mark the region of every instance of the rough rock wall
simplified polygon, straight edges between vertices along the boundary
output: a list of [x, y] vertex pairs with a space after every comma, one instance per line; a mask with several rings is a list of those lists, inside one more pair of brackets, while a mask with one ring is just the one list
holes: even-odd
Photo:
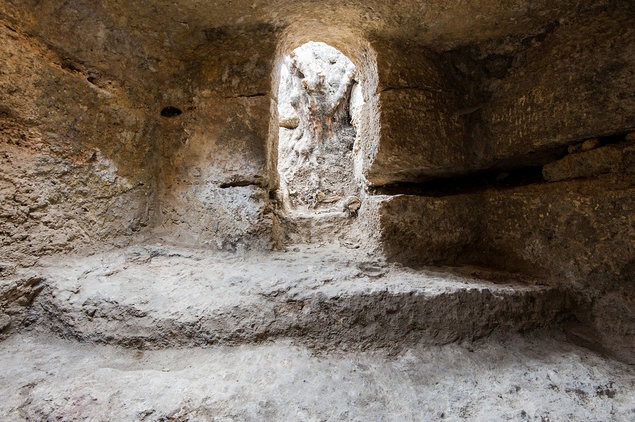
[[459, 93], [452, 78], [444, 70], [444, 66], [439, 57], [428, 49], [415, 46], [405, 41], [377, 39], [371, 43], [377, 54], [379, 121], [380, 132], [376, 145], [369, 145], [369, 161], [365, 164], [366, 176], [372, 186], [406, 181], [411, 182], [432, 177], [456, 174], [464, 167], [465, 148], [464, 143], [464, 122], [457, 112], [459, 108]]
[[275, 219], [269, 203], [270, 182], [269, 178], [268, 143], [271, 115], [271, 84], [277, 37], [274, 28], [266, 25], [211, 28], [204, 31], [205, 39], [196, 49], [182, 57], [179, 76], [171, 82], [172, 89], [164, 100], [183, 108], [184, 114], [163, 120], [157, 134], [161, 156], [157, 177], [160, 191], [161, 211], [156, 230], [165, 240], [224, 249], [270, 247], [275, 240], [273, 234]]
[[570, 18], [562, 18], [546, 25], [534, 34], [499, 38], [441, 53], [432, 53], [432, 47], [417, 47], [405, 41], [375, 41], [373, 45], [377, 52], [381, 132], [379, 144], [372, 150], [366, 167], [368, 179], [373, 186], [424, 181], [437, 177], [448, 177], [486, 169], [541, 165], [558, 156], [569, 143], [591, 137], [623, 133], [635, 128], [635, 89], [631, 83], [635, 66], [635, 12], [631, 5], [617, 4], [599, 11], [595, 9]]
[[490, 55], [490, 64], [493, 58], [503, 62], [494, 73], [500, 72], [499, 78], [491, 77], [487, 83], [489, 100], [476, 113], [482, 115], [483, 125], [481, 135], [485, 140], [473, 139], [474, 159], [481, 167], [495, 165], [526, 165], [532, 161], [540, 163], [543, 154], [555, 151], [575, 140], [622, 133], [635, 128], [635, 86], [632, 82], [635, 75], [635, 11], [627, 6], [589, 16], [583, 15], [572, 21], [563, 20], [546, 27], [541, 35], [523, 40], [519, 51], [511, 58], [504, 50], [510, 46], [504, 42]]
[[[440, 197], [398, 196], [384, 205], [385, 211], [382, 218], [385, 240], [390, 240], [392, 256], [416, 264], [474, 264], [540, 275], [553, 279], [604, 288], [631, 277], [632, 263], [635, 258], [633, 216], [633, 178], [625, 179], [623, 175], [606, 175], [597, 178], [528, 185], [522, 187], [486, 190], [481, 192]], [[405, 242], [409, 248], [392, 249]], [[603, 286], [593, 285], [600, 282]]]
[[[376, 185], [392, 184], [392, 188], [382, 190], [391, 194], [413, 192], [422, 196], [399, 196], [385, 202], [380, 209], [383, 243], [388, 257], [415, 265], [455, 265], [474, 264], [531, 274], [563, 283], [576, 292], [584, 304], [576, 316], [596, 330], [595, 338], [623, 358], [635, 362], [635, 316], [633, 312], [633, 264], [635, 257], [633, 134], [625, 136], [635, 128], [635, 93], [632, 81], [635, 74], [635, 12], [631, 4], [617, 2], [602, 9], [593, 8], [573, 17], [557, 19], [533, 34], [501, 38], [444, 52], [428, 63], [435, 63], [438, 77], [427, 76], [440, 89], [444, 83], [456, 88], [455, 97], [439, 96], [448, 106], [434, 108], [444, 112], [444, 119], [430, 117], [428, 122], [403, 124], [404, 113], [392, 114], [381, 92], [382, 134], [377, 155], [369, 170], [369, 180]], [[432, 124], [451, 121], [451, 117], [466, 130], [443, 133], [434, 141]], [[392, 125], [399, 128], [399, 142], [386, 142], [384, 129], [394, 130]], [[410, 106], [421, 119], [427, 117], [407, 97], [396, 104]], [[384, 169], [394, 178], [373, 177]], [[513, 181], [516, 173], [527, 180]], [[481, 178], [490, 180], [478, 185]]]
[[[616, 338], [632, 328], [627, 312], [601, 313], [599, 304], [618, 300], [622, 309], [629, 309], [629, 264], [632, 260], [632, 184], [621, 176], [597, 176], [608, 171], [620, 175], [614, 151], [598, 152], [608, 164], [593, 162], [594, 174], [580, 174], [580, 156], [559, 165], [550, 161], [561, 156], [568, 145], [595, 136], [627, 132], [635, 127], [632, 77], [634, 65], [633, 6], [621, 1], [577, 15], [576, 1], [541, 2], [531, 9], [524, 0], [509, 2], [475, 2], [472, 9], [460, 7], [463, 2], [431, 2], [420, 16], [414, 2], [399, 8], [385, 2], [344, 11], [339, 4], [328, 10], [329, 24], [306, 14], [326, 9], [323, 2], [307, 8], [309, 2], [280, 2], [259, 10], [255, 2], [237, 1], [232, 8], [211, 3], [207, 9], [191, 1], [159, 2], [89, 1], [9, 0], [0, 4], [2, 55], [0, 113], [2, 160], [0, 228], [5, 256], [22, 260], [45, 253], [64, 252], [88, 245], [122, 243], [148, 223], [166, 239], [230, 249], [245, 246], [269, 246], [276, 228], [268, 197], [276, 176], [271, 174], [271, 80], [279, 28], [263, 20], [287, 24], [291, 21], [306, 34], [366, 35], [371, 46], [349, 55], [374, 91], [362, 93], [370, 111], [360, 125], [365, 173], [373, 185], [419, 181], [491, 168], [547, 164], [544, 178], [557, 182], [572, 164], [577, 176], [598, 179], [489, 191], [485, 194], [428, 199], [389, 208], [406, 200], [397, 197], [386, 206], [385, 227], [413, 224], [399, 241], [400, 252], [408, 245], [420, 260], [436, 263], [469, 262], [548, 272], [588, 289], [599, 328], [613, 320]], [[183, 114], [161, 117], [162, 108], [177, 107]], [[474, 50], [442, 50], [475, 42]], [[551, 23], [531, 36], [523, 36], [547, 20]], [[491, 258], [500, 252], [505, 259], [501, 265]], [[445, 228], [433, 243], [429, 240], [438, 228]], [[480, 9], [488, 13], [466, 19]]]
[[148, 224], [152, 193], [152, 178], [147, 171], [150, 147], [143, 136], [146, 115], [139, 110], [117, 81], [93, 74], [82, 65], [63, 56], [33, 37], [27, 36], [12, 22], [0, 21], [0, 130], [0, 240], [3, 252], [2, 259], [27, 264], [40, 255], [123, 242]]
[[[144, 209], [148, 209], [144, 222], [152, 232], [166, 240], [234, 250], [238, 245], [270, 246], [272, 217], [268, 207], [269, 195], [268, 153], [266, 149], [271, 111], [270, 89], [276, 42], [275, 28], [266, 24], [210, 24], [202, 21], [225, 21], [226, 15], [210, 18], [210, 13], [189, 7], [185, 10], [174, 5], [160, 13], [156, 7], [144, 7], [126, 2], [97, 2], [80, 0], [61, 4], [55, 1], [7, 2], [0, 7], [0, 14], [6, 15], [11, 24], [44, 41], [77, 71], [77, 76], [106, 91], [114, 87], [127, 99], [130, 109], [121, 112], [123, 121], [138, 118], [134, 134], [124, 142], [117, 142], [117, 134], [106, 131], [110, 123], [103, 113], [90, 104], [85, 105], [100, 117], [85, 118], [101, 131], [100, 153], [94, 157], [114, 161], [119, 168], [142, 175], [147, 189]], [[127, 198], [121, 200], [126, 214], [115, 219], [123, 226], [129, 213], [134, 214], [135, 201]], [[49, 133], [57, 134], [65, 130], [65, 121], [49, 127]], [[113, 236], [116, 232], [98, 217], [96, 225]], [[70, 107], [71, 98], [58, 98], [59, 108]], [[53, 180], [65, 189], [68, 184], [56, 176]], [[68, 114], [74, 118], [84, 111], [72, 109]], [[182, 20], [175, 18], [177, 12], [186, 14]], [[103, 152], [106, 144], [113, 154]], [[87, 172], [78, 170], [84, 178]]]
[[[542, 168], [545, 173], [563, 165], [560, 180], [552, 183], [536, 183], [523, 186], [488, 189], [460, 194], [434, 197], [405, 195], [392, 197], [380, 205], [380, 220], [384, 249], [389, 258], [412, 265], [475, 265], [529, 274], [552, 283], [560, 283], [573, 291], [582, 304], [576, 315], [579, 320], [595, 328], [594, 341], [600, 341], [624, 360], [635, 361], [635, 321], [633, 292], [635, 256], [635, 178], [633, 171], [633, 141], [620, 146], [615, 162], [598, 173], [597, 167], [588, 163], [605, 159], [602, 149], [618, 147], [608, 146], [585, 152], [575, 152]], [[579, 164], [571, 166], [573, 160]]]

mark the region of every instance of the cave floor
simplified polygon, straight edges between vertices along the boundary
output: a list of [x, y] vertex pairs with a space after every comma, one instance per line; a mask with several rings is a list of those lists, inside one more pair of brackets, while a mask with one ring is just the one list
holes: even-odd
[[390, 263], [351, 245], [303, 245], [276, 252], [215, 253], [158, 243], [146, 243], [87, 256], [63, 256], [44, 259], [28, 270], [44, 287], [30, 308], [28, 327], [0, 342], [0, 420], [181, 420], [357, 420], [361, 421], [448, 420], [633, 420], [635, 416], [635, 368], [570, 343], [559, 327], [572, 301], [564, 290], [539, 280], [474, 268], [413, 269]]
[[526, 336], [515, 335], [495, 336], [473, 342], [436, 346], [412, 346], [395, 355], [387, 355], [382, 351], [319, 353], [285, 340], [237, 346], [224, 346], [138, 350], [109, 345], [87, 344], [35, 332], [14, 335], [0, 344], [0, 419], [5, 420], [185, 421], [230, 420], [317, 420], [368, 421], [447, 420], [632, 421], [635, 417], [635, 370], [631, 367], [602, 357], [564, 341], [559, 333], [546, 331]]

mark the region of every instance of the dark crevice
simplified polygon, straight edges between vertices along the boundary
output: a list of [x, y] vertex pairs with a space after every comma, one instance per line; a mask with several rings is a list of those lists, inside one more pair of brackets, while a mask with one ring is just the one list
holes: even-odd
[[172, 106], [169, 106], [164, 108], [160, 111], [161, 116], [170, 118], [171, 117], [175, 117], [180, 115], [183, 113], [182, 110], [176, 107]]
[[266, 23], [257, 23], [259, 24], [243, 25], [227, 25], [216, 27], [207, 28], [202, 31], [206, 40], [207, 41], [213, 43], [226, 43], [246, 35], [260, 36], [260, 37], [275, 33], [277, 29], [276, 26]]
[[538, 33], [526, 36], [521, 38], [520, 42], [523, 47], [528, 48], [533, 46], [538, 43], [541, 43], [552, 33], [560, 26], [560, 20], [555, 20], [548, 23], [542, 27]]
[[84, 73], [83, 66], [73, 62], [70, 58], [63, 58], [60, 64], [61, 68], [71, 73], [78, 74], [82, 74]]
[[464, 108], [457, 111], [458, 116], [463, 116], [470, 115], [479, 111], [483, 108], [484, 104], [481, 104], [473, 106]]
[[386, 86], [377, 91], [381, 93], [392, 91], [405, 90], [410, 90], [430, 92], [443, 92], [442, 88], [437, 88], [425, 86]]
[[552, 146], [541, 148], [515, 156], [508, 157], [500, 159], [491, 163], [489, 167], [482, 171], [512, 171], [516, 168], [525, 167], [535, 167], [542, 166], [561, 159], [568, 154], [568, 144], [563, 145]]
[[0, 103], [0, 118], [9, 118], [13, 117], [14, 113], [8, 106], [2, 105]]
[[238, 94], [230, 96], [225, 96], [224, 98], [228, 99], [235, 98], [248, 98], [263, 97], [269, 95], [266, 93], [257, 92], [259, 93], [245, 94]]
[[237, 181], [232, 181], [220, 183], [219, 186], [222, 189], [237, 187], [241, 187], [252, 186], [262, 187], [260, 183], [256, 181], [250, 180], [235, 180]]
[[398, 194], [425, 196], [443, 196], [472, 193], [488, 189], [500, 189], [542, 183], [546, 183], [542, 175], [542, 166], [533, 166], [504, 171], [500, 170], [491, 170], [455, 177], [440, 178], [420, 183], [395, 183], [379, 187], [371, 188], [370, 193], [377, 195], [400, 195]]
[[620, 143], [624, 141], [626, 136], [629, 132], [627, 133], [623, 133], [611, 134], [599, 137], [597, 137], [599, 144], [598, 146], [601, 146]]

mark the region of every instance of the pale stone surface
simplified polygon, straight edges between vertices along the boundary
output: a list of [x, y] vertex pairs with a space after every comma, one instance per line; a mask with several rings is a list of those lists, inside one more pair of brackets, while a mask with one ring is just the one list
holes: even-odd
[[81, 258], [66, 257], [63, 264], [51, 259], [39, 272], [46, 281], [47, 288], [34, 308], [42, 313], [40, 323], [63, 335], [71, 335], [83, 341], [95, 341], [147, 348], [201, 344], [235, 344], [289, 336], [316, 348], [331, 348], [340, 344], [352, 349], [381, 348], [399, 349], [413, 342], [437, 344], [482, 337], [495, 330], [507, 332], [554, 325], [572, 304], [564, 291], [544, 285], [537, 280], [503, 274], [492, 274], [494, 281], [486, 281], [466, 270], [443, 268], [427, 271], [415, 271], [386, 264], [381, 257], [369, 256], [364, 249], [351, 249], [351, 245], [302, 246], [285, 252], [210, 255], [201, 251], [152, 244]]
[[409, 420], [582, 420], [631, 421], [635, 413], [635, 375], [633, 368], [567, 344], [558, 333], [547, 332], [530, 337], [498, 337], [470, 344], [435, 347], [414, 346], [395, 356], [388, 356], [382, 352], [343, 352], [325, 355], [282, 341], [236, 347], [173, 349], [144, 352], [109, 346], [80, 345], [43, 335], [20, 335], [0, 343], [0, 418], [10, 420], [25, 419], [102, 420], [243, 420], [247, 421], [290, 420], [400, 421]]
[[[323, 43], [310, 42], [294, 50], [284, 63], [278, 97], [280, 124], [277, 167], [280, 174], [280, 188], [285, 205], [290, 211], [311, 212], [340, 211], [346, 198], [357, 193], [360, 189], [355, 179], [353, 152], [356, 134], [352, 124], [350, 101], [356, 73], [354, 64], [339, 51]], [[294, 118], [299, 122], [292, 129]]]

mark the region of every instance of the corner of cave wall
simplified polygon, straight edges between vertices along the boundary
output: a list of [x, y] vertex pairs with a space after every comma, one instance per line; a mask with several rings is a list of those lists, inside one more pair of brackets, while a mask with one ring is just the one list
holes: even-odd
[[632, 111], [635, 107], [635, 89], [632, 83], [632, 70], [635, 65], [635, 32], [632, 27], [633, 15], [622, 7], [584, 14], [574, 19], [554, 23], [537, 36], [513, 46], [506, 40], [493, 47], [495, 51], [514, 50], [513, 57], [507, 60], [501, 75], [490, 74], [483, 82], [488, 100], [479, 111], [488, 142], [474, 143], [474, 157], [479, 166], [516, 165], [521, 158], [525, 165], [543, 164], [542, 160], [551, 160], [561, 154], [562, 148], [576, 140], [621, 134], [635, 129], [635, 122]]
[[[562, 286], [576, 298], [570, 310], [578, 322], [592, 330], [587, 342], [597, 344], [624, 360], [634, 361], [633, 339], [635, 331], [632, 288], [634, 251], [632, 150], [634, 139], [635, 94], [630, 81], [635, 64], [635, 33], [630, 29], [633, 15], [610, 10], [581, 15], [576, 19], [550, 27], [529, 42], [507, 38], [478, 46], [441, 53], [439, 66], [467, 66], [455, 72], [431, 73], [427, 78], [440, 90], [457, 75], [466, 79], [465, 91], [456, 95], [453, 110], [432, 102], [436, 110], [447, 110], [447, 114], [463, 116], [463, 122], [449, 126], [467, 130], [421, 130], [421, 124], [403, 124], [408, 113], [391, 113], [390, 105], [380, 88], [382, 132], [380, 145], [368, 177], [379, 186], [378, 192], [391, 193], [378, 203], [382, 248], [390, 260], [411, 265], [472, 265], [534, 276], [539, 281]], [[382, 87], [382, 62], [399, 63], [398, 59], [382, 59], [382, 49], [377, 47], [380, 83]], [[407, 89], [407, 96], [395, 104], [419, 110]], [[473, 97], [466, 102], [477, 104], [464, 109], [456, 103], [468, 93]], [[393, 128], [399, 128], [399, 143], [389, 141]], [[441, 167], [430, 167], [430, 157], [444, 157], [433, 162]], [[399, 75], [399, 68], [390, 70], [390, 75]], [[380, 187], [384, 183], [394, 183], [390, 189]], [[439, 143], [428, 136], [437, 132]], [[437, 124], [448, 120], [430, 117]], [[608, 47], [617, 38], [620, 46]], [[426, 116], [425, 112], [416, 112], [416, 117]], [[423, 80], [412, 85], [423, 87]]]
[[146, 115], [131, 99], [118, 81], [61, 55], [32, 36], [25, 35], [10, 22], [1, 22], [0, 33], [2, 70], [0, 74], [0, 159], [2, 163], [0, 174], [0, 240], [3, 250], [3, 260], [31, 265], [40, 255], [92, 250], [102, 245], [125, 244], [148, 225], [152, 211], [153, 179], [151, 172], [151, 148], [145, 139]]
[[458, 112], [463, 88], [451, 76], [440, 56], [425, 46], [418, 46], [402, 40], [375, 38], [370, 42], [377, 55], [376, 63], [378, 75], [376, 90], [378, 116], [376, 141], [366, 167], [366, 175], [371, 185], [376, 186], [407, 182], [418, 182], [425, 179], [461, 173], [465, 168], [465, 121]]

